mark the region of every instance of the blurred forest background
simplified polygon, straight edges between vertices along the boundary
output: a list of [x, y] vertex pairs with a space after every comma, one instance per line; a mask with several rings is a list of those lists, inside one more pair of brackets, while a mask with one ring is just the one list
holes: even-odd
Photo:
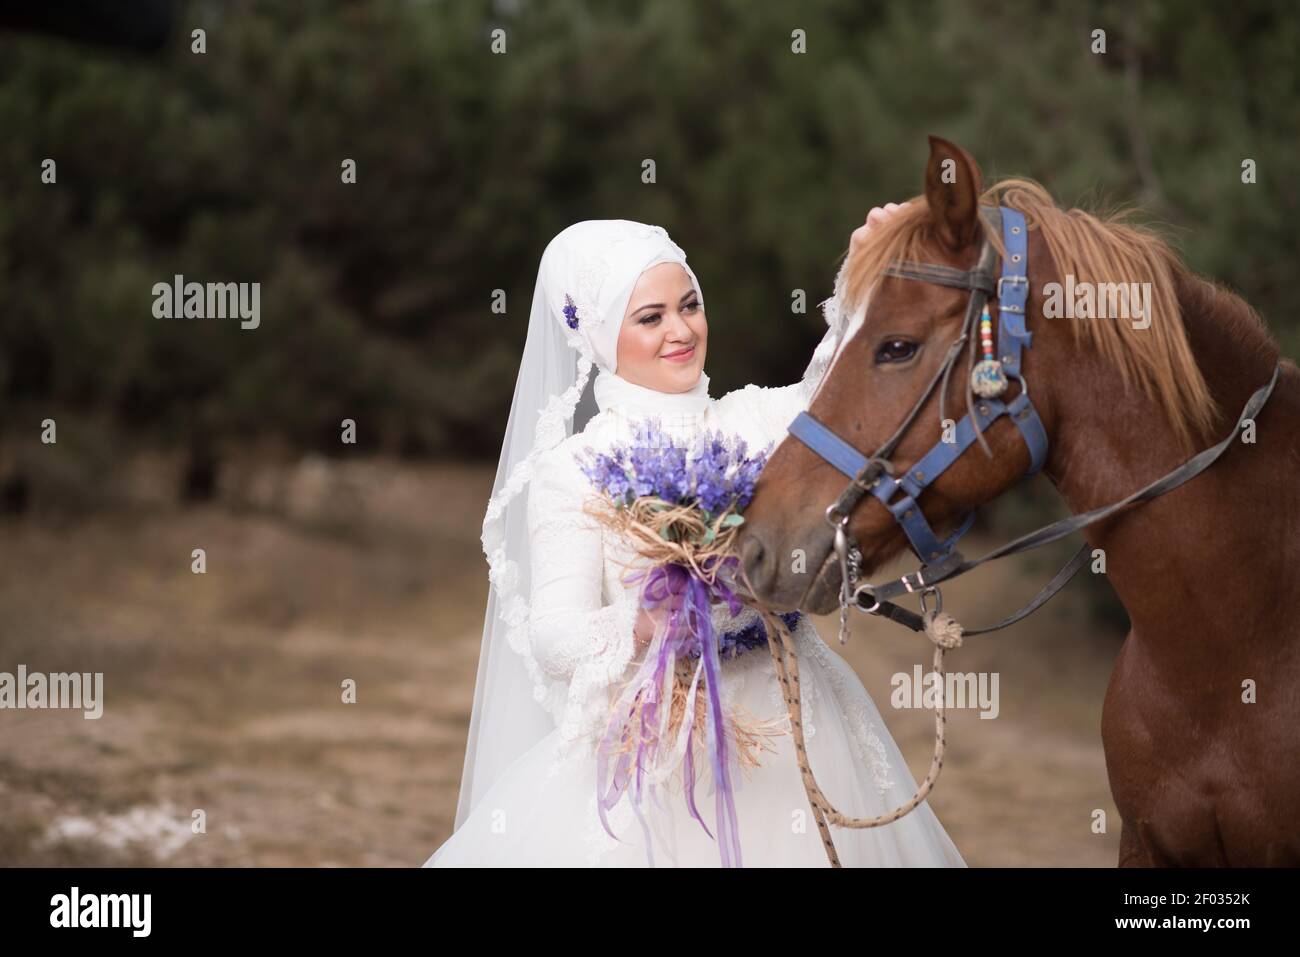
[[[372, 834], [325, 857], [342, 862], [420, 862], [446, 834], [454, 805], [486, 583], [476, 535], [508, 412], [540, 253], [554, 233], [580, 218], [625, 218], [662, 224], [686, 251], [708, 294], [713, 392], [795, 381], [824, 329], [819, 312], [848, 241], [870, 207], [917, 194], [930, 132], [964, 145], [992, 178], [1028, 174], [1068, 205], [1132, 204], [1161, 224], [1192, 266], [1242, 293], [1263, 315], [1288, 355], [1300, 353], [1295, 264], [1300, 256], [1300, 12], [1290, 1], [1073, 3], [1038, 0], [821, 0], [815, 3], [424, 0], [94, 3], [13, 5], [0, 18], [0, 506], [0, 668], [101, 664], [130, 674], [141, 703], [231, 715], [230, 685], [298, 649], [326, 699], [363, 650], [390, 655], [393, 719], [338, 746], [402, 739], [405, 768], [429, 764], [421, 720], [444, 723], [439, 766], [400, 787], [377, 771], [375, 798], [413, 830]], [[309, 862], [368, 798], [339, 796], [312, 776], [335, 740], [250, 760], [251, 742], [314, 734], [335, 718], [316, 716], [160, 749], [161, 716], [141, 724], [138, 750], [121, 736], [27, 716], [28, 744], [0, 749], [0, 790], [25, 809], [0, 828], [0, 862], [133, 860], [120, 843], [78, 844], [77, 829], [50, 832], [60, 814], [101, 823], [159, 796], [152, 782], [229, 762], [263, 785], [269, 767], [297, 766], [325, 822], [293, 850], [279, 844], [292, 816], [264, 827], [267, 851], [233, 845], [206, 862]], [[261, 282], [261, 326], [154, 318], [152, 286], [178, 274], [193, 282]], [[1123, 615], [1096, 580], [1070, 619], [1104, 636], [1078, 691], [1081, 766], [1092, 783], [1101, 766], [1094, 722]], [[196, 596], [188, 550], [212, 540], [238, 556], [240, 583]], [[983, 533], [1009, 531], [1058, 507], [1035, 485], [984, 524]], [[83, 735], [92, 774], [41, 757]], [[923, 714], [914, 736], [896, 732], [917, 767], [929, 749]], [[1032, 861], [1081, 859], [1055, 836]], [[1015, 847], [975, 851], [971, 863], [1015, 863]], [[429, 701], [445, 665], [460, 690]], [[57, 447], [39, 442], [45, 418], [58, 421]], [[428, 645], [441, 631], [455, 632], [456, 653]], [[357, 444], [340, 443], [342, 419], [357, 421]], [[965, 836], [975, 845], [990, 821], [970, 818]], [[808, 312], [791, 312], [792, 290], [807, 290]], [[1257, 162], [1258, 184], [1242, 185], [1244, 159]], [[656, 160], [657, 183], [641, 183], [643, 159]], [[491, 312], [493, 289], [507, 291], [507, 313]], [[341, 182], [343, 160], [356, 160], [356, 184]], [[805, 30], [807, 53], [792, 53], [792, 30]], [[57, 161], [57, 182], [42, 182], [43, 160]], [[492, 53], [493, 30], [505, 30], [506, 53]], [[1096, 29], [1105, 30], [1106, 53], [1091, 52]], [[183, 808], [201, 799], [178, 785]], [[191, 51], [201, 27], [207, 52]]]
[[[540, 253], [551, 236], [579, 218], [627, 218], [663, 224], [687, 252], [709, 295], [715, 391], [796, 380], [821, 333], [819, 312], [850, 234], [871, 206], [916, 195], [931, 131], [966, 146], [992, 177], [1023, 173], [1042, 180], [1063, 203], [1129, 201], [1169, 224], [1192, 265], [1244, 293], [1294, 355], [1300, 331], [1292, 296], [1300, 213], [1300, 17], [1286, 0], [1218, 5], [844, 0], [803, 5], [744, 2], [585, 3], [381, 0], [370, 3], [191, 3], [174, 7], [170, 34], [155, 53], [133, 53], [63, 40], [0, 36], [0, 275], [5, 294], [0, 369], [6, 431], [53, 413], [93, 417], [98, 437], [125, 431], [134, 439], [212, 445], [272, 437], [292, 447], [340, 455], [339, 420], [358, 420], [358, 451], [495, 457], [508, 409]], [[263, 327], [241, 333], [230, 323], [155, 320], [150, 288], [178, 273], [199, 281], [261, 281]], [[190, 53], [190, 28], [206, 28], [208, 53]], [[809, 313], [791, 316], [792, 289], [808, 290]], [[1243, 187], [1241, 161], [1256, 159], [1260, 184]], [[41, 183], [41, 161], [57, 159], [58, 185]], [[507, 30], [507, 53], [490, 53], [489, 32]], [[1107, 30], [1107, 54], [1090, 53], [1092, 29]], [[808, 53], [790, 53], [792, 29], [807, 31]], [[658, 183], [641, 184], [641, 160], [656, 160]], [[356, 159], [357, 184], [341, 183], [342, 159]], [[508, 313], [489, 311], [495, 288], [507, 290]]]

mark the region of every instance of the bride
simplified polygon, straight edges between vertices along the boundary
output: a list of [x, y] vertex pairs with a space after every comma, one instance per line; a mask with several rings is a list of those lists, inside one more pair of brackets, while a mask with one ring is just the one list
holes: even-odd
[[[585, 514], [581, 503], [595, 492], [574, 454], [630, 441], [633, 423], [656, 416], [665, 435], [687, 439], [703, 430], [719, 430], [762, 450], [782, 441], [788, 422], [807, 407], [844, 334], [835, 297], [825, 306], [829, 329], [800, 382], [776, 389], [750, 385], [714, 400], [704, 371], [708, 334], [701, 288], [683, 253], [661, 227], [613, 220], [578, 222], [556, 236], [542, 255], [527, 337], [495, 484], [482, 528], [491, 588], [454, 832], [424, 866], [719, 866], [715, 801], [694, 802], [709, 832], [689, 813], [680, 774], [638, 809], [626, 791], [601, 823], [597, 807], [597, 745], [620, 687], [635, 671], [655, 631], [656, 620], [639, 606], [639, 586], [622, 580], [639, 557], [618, 537]], [[790, 614], [801, 675], [807, 756], [824, 793], [843, 814], [879, 816], [909, 799], [917, 786], [872, 700], [849, 665], [821, 640], [810, 619]], [[774, 727], [758, 764], [730, 772], [742, 863], [751, 866], [828, 866], [828, 860], [798, 769], [786, 710], [765, 641], [721, 663], [723, 715], [743, 710]], [[966, 866], [927, 802], [882, 828], [831, 829], [839, 859], [846, 866]], [[715, 635], [766, 635], [756, 609], [713, 604]], [[598, 411], [575, 433], [575, 412], [594, 364], [599, 370], [592, 389]], [[700, 762], [698, 790], [714, 793], [708, 762]], [[874, 210], [855, 240], [885, 211]]]

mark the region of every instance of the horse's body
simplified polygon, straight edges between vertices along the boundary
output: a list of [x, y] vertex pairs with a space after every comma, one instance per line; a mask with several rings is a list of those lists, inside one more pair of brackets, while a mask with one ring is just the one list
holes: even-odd
[[[1086, 539], [1105, 553], [1107, 575], [1131, 617], [1132, 628], [1116, 660], [1102, 711], [1102, 737], [1113, 797], [1123, 820], [1119, 863], [1137, 865], [1300, 864], [1300, 515], [1300, 373], [1289, 363], [1256, 425], [1256, 443], [1232, 449], [1215, 466], [1180, 489], [1089, 530]], [[1071, 425], [1056, 432], [1048, 473], [1074, 514], [1114, 501], [1177, 464], [1181, 454], [1170, 436], [1150, 427], [1159, 415], [1138, 396], [1125, 396], [1123, 403], [1098, 402], [1098, 395], [1124, 395], [1113, 371], [1094, 356], [1064, 386]], [[1246, 319], [1228, 316], [1236, 305], [1230, 297], [1185, 282], [1179, 296], [1196, 359], [1225, 414], [1218, 423], [1224, 433], [1251, 392], [1268, 379], [1275, 356], [1236, 336], [1251, 334]], [[1242, 703], [1247, 680], [1258, 690], [1255, 704]]]
[[[1102, 736], [1112, 793], [1123, 820], [1120, 865], [1300, 865], [1300, 370], [1284, 361], [1282, 375], [1255, 425], [1254, 441], [1234, 445], [1209, 471], [1162, 497], [1103, 521], [1084, 532], [1091, 546], [1104, 550], [1106, 571], [1133, 624], [1115, 664], [1103, 707]], [[1065, 281], [1041, 228], [1029, 231], [1030, 300], [1025, 313], [1034, 338], [1023, 368], [1051, 444], [1045, 471], [1075, 514], [1120, 500], [1229, 432], [1248, 397], [1270, 378], [1278, 357], [1276, 346], [1243, 301], [1177, 268], [1168, 273], [1163, 340], [1139, 340], [1125, 329], [1102, 348], [1065, 320], [1042, 317], [1044, 284]], [[958, 292], [873, 276], [874, 290], [860, 328], [845, 345], [809, 410], [868, 454], [901, 420], [952, 333], [960, 298]], [[825, 614], [838, 605], [839, 573], [824, 512], [843, 486], [845, 477], [797, 441], [784, 441], [773, 455], [747, 511], [741, 545], [747, 575], [763, 601]], [[936, 526], [998, 495], [1023, 475], [1029, 455], [1011, 423], [999, 420], [988, 433], [993, 459], [973, 447], [921, 497], [918, 504]], [[978, 169], [964, 152], [932, 140], [931, 174], [942, 159], [955, 157], [969, 175], [946, 187], [930, 175], [922, 207], [909, 250], [924, 248], [927, 260], [969, 268], [977, 232], [965, 219], [980, 193]], [[898, 552], [905, 540], [886, 509], [869, 498], [850, 518], [866, 574]], [[894, 455], [897, 475], [939, 437], [938, 415], [918, 420]], [[1117, 364], [1115, 348], [1151, 350], [1148, 381]], [[916, 370], [887, 358], [877, 343], [917, 340]], [[812, 575], [792, 572], [783, 557], [802, 547]], [[953, 383], [946, 408], [964, 410], [963, 383]], [[1180, 419], [1170, 408], [1195, 401], [1203, 414]], [[1141, 281], [1144, 277], [1115, 275], [1112, 281]]]

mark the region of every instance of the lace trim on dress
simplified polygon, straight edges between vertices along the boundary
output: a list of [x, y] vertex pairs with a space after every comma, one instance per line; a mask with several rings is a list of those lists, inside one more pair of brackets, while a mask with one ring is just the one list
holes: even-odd
[[555, 716], [562, 710], [565, 694], [563, 685], [547, 678], [533, 653], [529, 636], [529, 601], [518, 592], [518, 563], [506, 557], [503, 515], [506, 507], [532, 479], [538, 456], [563, 441], [567, 430], [566, 423], [572, 416], [592, 367], [592, 360], [585, 353], [578, 361], [578, 378], [566, 392], [551, 397], [539, 415], [535, 444], [527, 456], [516, 465], [506, 482], [490, 501], [484, 519], [481, 541], [489, 566], [489, 580], [500, 600], [500, 617], [507, 627], [506, 636], [509, 647], [523, 658], [528, 675], [534, 686], [534, 699]]
[[806, 619], [796, 632], [800, 654], [811, 654], [823, 667], [850, 731], [871, 771], [878, 793], [883, 794], [894, 787], [885, 745], [876, 730], [870, 707], [855, 675], [851, 681], [846, 672], [853, 674], [846, 662], [828, 648], [811, 623]]
[[[609, 852], [625, 846], [625, 842], [610, 836], [600, 821], [596, 800], [596, 795], [593, 791], [586, 801], [583, 819], [587, 823], [582, 838], [586, 850], [585, 859], [587, 866], [597, 866], [602, 858]], [[629, 795], [625, 794], [607, 813], [611, 829], [620, 835], [630, 834], [635, 823], [634, 814]]]
[[609, 717], [610, 702], [607, 690], [622, 679], [635, 653], [634, 631], [638, 610], [638, 602], [634, 594], [628, 593], [619, 601], [591, 615], [588, 637], [595, 642], [597, 650], [574, 656], [573, 669], [562, 704], [554, 713], [560, 733], [559, 757], [563, 759], [580, 748], [583, 754], [592, 753]]

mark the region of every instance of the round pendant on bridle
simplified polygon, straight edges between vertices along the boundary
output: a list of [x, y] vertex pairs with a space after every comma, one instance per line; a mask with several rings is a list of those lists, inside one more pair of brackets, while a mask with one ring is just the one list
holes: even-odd
[[977, 395], [983, 398], [995, 398], [1005, 393], [1008, 383], [1007, 377], [1001, 363], [995, 358], [992, 323], [987, 304], [985, 304], [980, 320], [980, 331], [982, 359], [973, 367], [971, 375], [971, 389]]

